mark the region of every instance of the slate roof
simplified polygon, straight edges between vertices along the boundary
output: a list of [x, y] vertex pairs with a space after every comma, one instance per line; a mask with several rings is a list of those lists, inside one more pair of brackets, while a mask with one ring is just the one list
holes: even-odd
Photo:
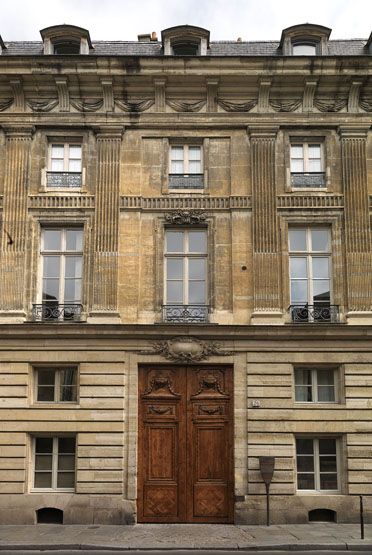
[[[210, 42], [210, 49], [207, 55], [212, 56], [280, 56], [279, 41], [257, 41], [247, 42], [225, 41]], [[89, 56], [162, 56], [162, 42], [93, 41], [94, 50], [90, 50]], [[334, 40], [328, 42], [328, 55], [333, 56], [358, 56], [369, 55], [365, 47], [368, 39], [350, 39], [348, 40]], [[30, 41], [28, 42], [5, 42], [6, 49], [2, 52], [1, 56], [34, 56], [43, 55], [43, 42]]]

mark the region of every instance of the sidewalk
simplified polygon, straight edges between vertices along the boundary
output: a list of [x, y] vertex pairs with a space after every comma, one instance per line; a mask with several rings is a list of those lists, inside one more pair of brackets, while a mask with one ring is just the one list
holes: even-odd
[[186, 525], [182, 524], [162, 525], [141, 524], [132, 526], [76, 525], [6, 525], [0, 526], [0, 550], [17, 548], [21, 550], [44, 549], [51, 546], [55, 549], [90, 549], [94, 548], [106, 550], [141, 549], [155, 550], [176, 549], [203, 549], [252, 550], [279, 550], [290, 549], [304, 550], [335, 549], [343, 550], [356, 549], [372, 552], [372, 523], [365, 526], [365, 540], [361, 540], [359, 526], [355, 524], [314, 523], [301, 525], [273, 525], [268, 528], [264, 526], [204, 525]]

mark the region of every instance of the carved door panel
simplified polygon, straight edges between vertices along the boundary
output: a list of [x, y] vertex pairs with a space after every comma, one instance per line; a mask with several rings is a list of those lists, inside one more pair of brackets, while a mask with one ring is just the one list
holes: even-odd
[[139, 432], [138, 455], [138, 522], [233, 522], [233, 479], [232, 372], [230, 367], [222, 366], [179, 367], [175, 366], [146, 366], [139, 369]]

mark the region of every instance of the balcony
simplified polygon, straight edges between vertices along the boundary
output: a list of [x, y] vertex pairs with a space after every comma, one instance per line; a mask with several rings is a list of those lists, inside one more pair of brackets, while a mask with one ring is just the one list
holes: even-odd
[[325, 176], [325, 172], [321, 172], [295, 173], [291, 172], [291, 186], [297, 188], [324, 188], [326, 184]]
[[205, 305], [163, 305], [163, 321], [167, 323], [183, 323], [187, 324], [192, 323], [208, 323], [209, 306]]
[[47, 171], [47, 188], [70, 188], [72, 189], [81, 188], [82, 184], [82, 172], [65, 172]]
[[316, 305], [301, 304], [294, 305], [290, 305], [289, 310], [292, 323], [299, 324], [330, 324], [339, 323], [339, 305], [332, 305], [325, 303], [320, 303]]
[[37, 304], [33, 304], [32, 315], [32, 320], [36, 322], [76, 322], [80, 322], [82, 313], [82, 305], [73, 303], [60, 304], [51, 302], [47, 303]]
[[204, 189], [204, 174], [169, 174], [169, 182], [168, 189]]

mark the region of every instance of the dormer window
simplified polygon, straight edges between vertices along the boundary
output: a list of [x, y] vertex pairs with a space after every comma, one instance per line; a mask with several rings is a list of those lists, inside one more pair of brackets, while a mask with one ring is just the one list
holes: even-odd
[[309, 41], [310, 42], [298, 42], [292, 43], [292, 54], [295, 56], [315, 56], [317, 53], [317, 44]]
[[164, 55], [169, 56], [206, 56], [209, 46], [209, 31], [199, 27], [184, 25], [180, 26], [169, 28], [162, 31], [162, 39]]
[[90, 38], [89, 31], [85, 29], [71, 25], [67, 25], [58, 25], [46, 28], [40, 31], [44, 45], [44, 54], [49, 55], [80, 55], [89, 54], [89, 50], [93, 48]]
[[60, 40], [53, 42], [53, 50], [54, 54], [61, 55], [80, 55], [80, 41], [68, 40]]

